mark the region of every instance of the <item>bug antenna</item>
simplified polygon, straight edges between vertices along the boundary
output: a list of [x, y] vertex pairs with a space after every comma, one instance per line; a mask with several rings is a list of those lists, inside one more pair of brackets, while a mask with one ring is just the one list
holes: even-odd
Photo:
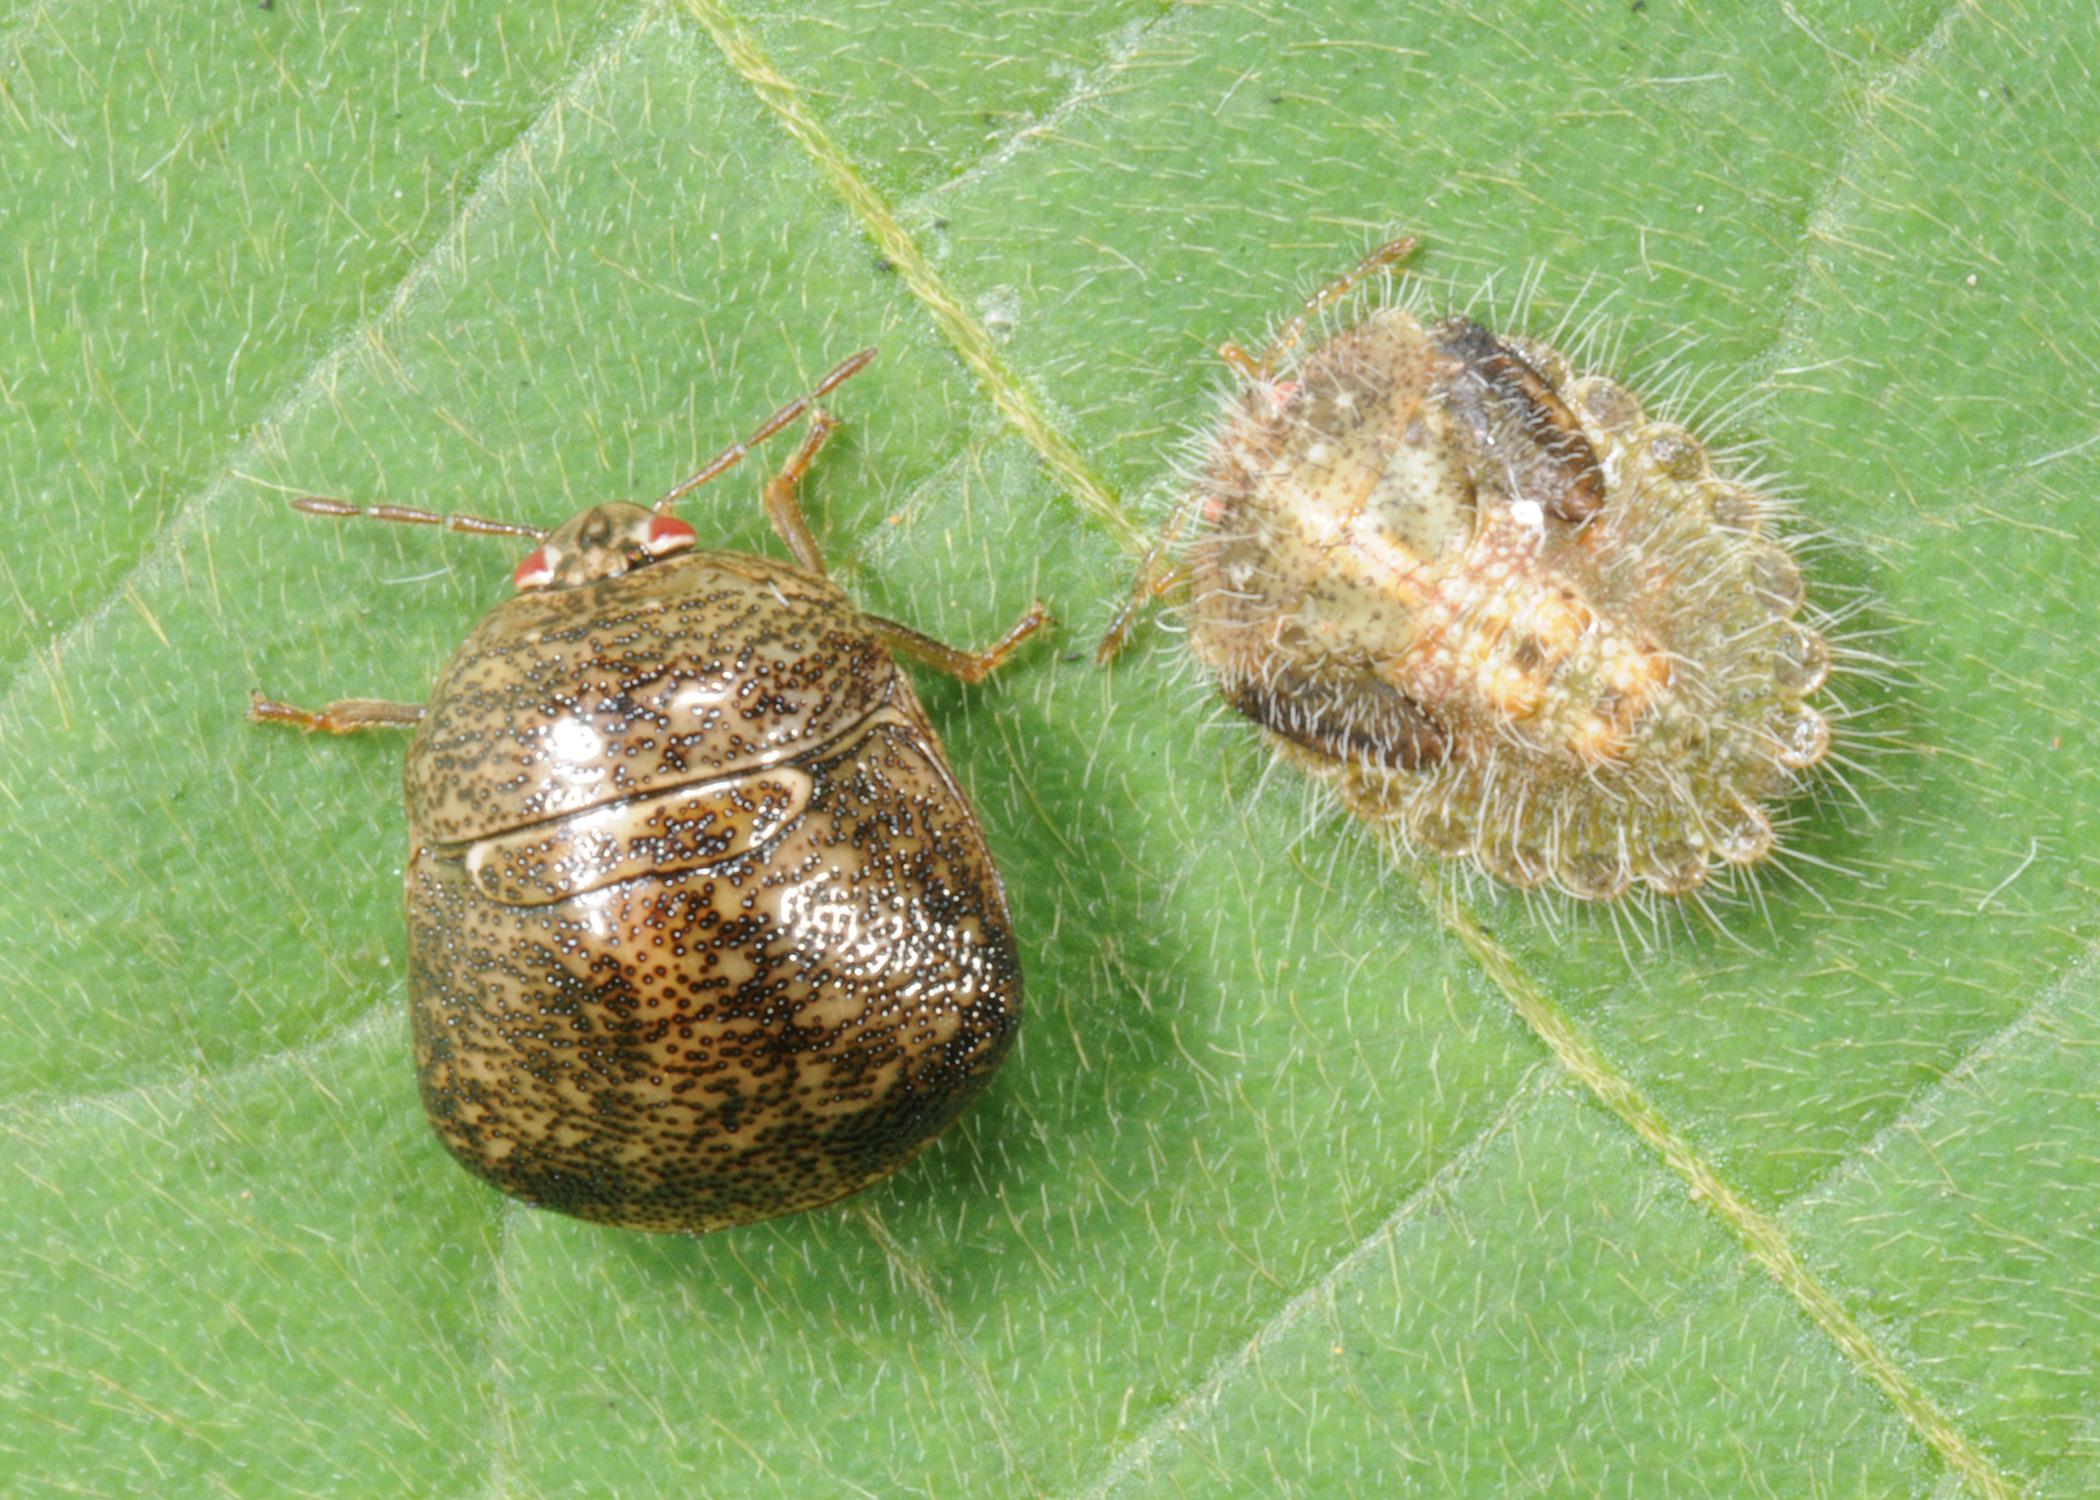
[[549, 533], [545, 528], [460, 514], [444, 514], [412, 507], [390, 505], [358, 506], [325, 497], [305, 496], [290, 501], [291, 508], [304, 513], [326, 517], [368, 519], [405, 524], [430, 525], [465, 534], [492, 536], [520, 536], [543, 540]]
[[809, 391], [778, 409], [747, 437], [725, 449], [691, 476], [674, 487], [655, 502], [653, 509], [660, 513], [667, 511], [686, 495], [703, 486], [739, 462], [755, 447], [778, 432], [831, 391], [871, 363], [879, 352], [874, 347], [853, 354], [826, 373]]

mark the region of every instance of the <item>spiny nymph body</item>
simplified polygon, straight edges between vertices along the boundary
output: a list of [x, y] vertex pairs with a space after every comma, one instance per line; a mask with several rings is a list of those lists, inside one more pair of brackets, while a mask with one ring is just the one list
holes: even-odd
[[[1534, 339], [1498, 334], [1462, 315], [1426, 322], [1402, 307], [1384, 307], [1289, 361], [1303, 317], [1258, 362], [1227, 346], [1243, 378], [1207, 446], [1191, 499], [1198, 530], [1172, 580], [1189, 583], [1188, 640], [1233, 707], [1263, 726], [1283, 753], [1332, 785], [1349, 811], [1424, 851], [1465, 859], [1511, 884], [1604, 901], [1636, 888], [1682, 896], [1727, 868], [1757, 865], [1775, 848], [1768, 802], [1783, 796], [1829, 751], [1829, 721], [1813, 703], [1831, 663], [1791, 550], [1773, 532], [1774, 502], [1748, 482], [1717, 474], [1705, 446], [1682, 426], [1649, 419], [1633, 393]], [[1396, 241], [1308, 305], [1307, 317], [1410, 244]], [[1140, 584], [1140, 596], [1169, 582], [1163, 572]]]

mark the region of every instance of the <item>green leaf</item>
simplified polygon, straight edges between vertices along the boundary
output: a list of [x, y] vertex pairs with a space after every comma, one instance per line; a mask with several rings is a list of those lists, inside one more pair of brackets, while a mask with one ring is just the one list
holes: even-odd
[[[1536, 14], [1381, 4], [758, 4], [48, 5], [16, 0], [0, 30], [0, 446], [0, 806], [0, 977], [0, 1490], [27, 1495], [2085, 1495], [2100, 1490], [2100, 899], [2100, 747], [2090, 600], [2100, 573], [2095, 14], [1872, 2], [1694, 11], [1648, 0]], [[954, 641], [988, 641], [1040, 593], [1065, 623], [987, 685], [924, 691], [1011, 885], [1030, 983], [1024, 1041], [981, 1106], [907, 1172], [838, 1208], [696, 1240], [635, 1237], [513, 1207], [456, 1170], [420, 1120], [404, 1035], [397, 741], [265, 734], [240, 722], [248, 691], [417, 697], [515, 561], [488, 542], [300, 520], [282, 499], [313, 492], [551, 521], [597, 498], [655, 495], [847, 352], [884, 351], [834, 402], [845, 423], [809, 486], [816, 529], [857, 597]], [[1108, 673], [1085, 661], [1220, 378], [1211, 349], [1261, 330], [1381, 236], [1422, 233], [1421, 272], [1458, 295], [1530, 287], [1529, 326], [1604, 308], [1636, 376], [1678, 361], [1723, 394], [1824, 537], [1809, 576], [1896, 669], [1852, 677], [1845, 783], [1798, 807], [1793, 859], [1746, 900], [1651, 932], [1397, 863], [1278, 772], [1156, 628]], [[686, 508], [712, 542], [775, 551], [744, 469]]]

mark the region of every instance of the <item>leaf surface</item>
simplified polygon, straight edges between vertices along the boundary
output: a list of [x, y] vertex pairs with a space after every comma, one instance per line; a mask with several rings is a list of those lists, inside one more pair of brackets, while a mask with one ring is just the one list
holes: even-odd
[[[2100, 570], [2100, 238], [2094, 222], [2100, 23], [2086, 11], [1865, 3], [1720, 14], [1637, 3], [1497, 21], [1458, 6], [1142, 4], [536, 5], [454, 2], [356, 9], [15, 5], [0, 26], [0, 287], [0, 446], [0, 801], [8, 810], [0, 1031], [0, 1488], [27, 1494], [811, 1495], [2083, 1495], [2098, 1489], [2100, 748], [2088, 603]], [[1030, 985], [1024, 1041], [981, 1106], [906, 1173], [839, 1208], [692, 1241], [633, 1237], [511, 1207], [455, 1169], [420, 1120], [405, 1042], [398, 742], [266, 734], [240, 722], [247, 692], [416, 698], [515, 562], [500, 543], [300, 520], [282, 500], [313, 492], [551, 522], [592, 500], [656, 495], [853, 348], [883, 356], [832, 401], [844, 423], [807, 490], [817, 534], [857, 598], [952, 641], [989, 641], [1039, 594], [1064, 623], [986, 685], [923, 687], [1011, 886]], [[1822, 533], [1809, 581], [1894, 668], [1850, 678], [1846, 782], [1795, 808], [1794, 859], [1747, 900], [1654, 933], [1400, 864], [1306, 798], [1154, 629], [1109, 673], [1085, 661], [1219, 383], [1215, 345], [1254, 338], [1369, 243], [1421, 232], [1423, 275], [1543, 330], [1601, 307], [1629, 376], [1695, 370]], [[687, 504], [710, 544], [773, 552], [756, 493], [766, 454]]]

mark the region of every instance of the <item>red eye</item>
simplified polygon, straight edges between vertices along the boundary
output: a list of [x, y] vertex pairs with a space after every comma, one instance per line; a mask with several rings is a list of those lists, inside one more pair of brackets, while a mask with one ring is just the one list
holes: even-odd
[[644, 549], [653, 556], [660, 556], [693, 545], [696, 540], [696, 532], [690, 525], [674, 517], [661, 515], [652, 518], [644, 539]]
[[514, 572], [514, 585], [521, 590], [542, 587], [552, 581], [554, 569], [545, 548], [541, 546], [526, 556], [518, 565]]

